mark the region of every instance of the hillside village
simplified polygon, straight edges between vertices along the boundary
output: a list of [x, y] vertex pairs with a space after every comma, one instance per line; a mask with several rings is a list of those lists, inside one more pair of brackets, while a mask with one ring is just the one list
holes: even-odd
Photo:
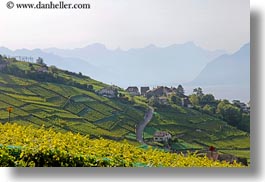
[[[177, 89], [175, 86], [170, 88], [166, 86], [158, 86], [152, 89], [151, 88], [147, 86], [142, 87], [141, 86], [139, 90], [138, 87], [134, 86], [129, 86], [125, 91], [129, 93], [132, 96], [142, 96], [148, 99], [154, 99], [154, 101], [162, 105], [170, 105], [169, 102], [169, 98], [172, 96], [177, 95], [181, 100], [180, 105], [184, 107], [193, 108], [193, 105], [189, 98], [189, 96], [185, 95], [184, 94], [184, 90], [183, 88], [180, 84]], [[119, 97], [118, 87], [116, 86], [108, 86], [104, 88], [103, 88], [97, 92], [100, 95], [109, 98], [115, 98]], [[239, 107], [242, 111], [246, 113], [250, 113], [250, 105], [248, 104], [243, 103], [238, 100], [233, 100], [232, 102], [235, 106]]]
[[[128, 93], [133, 97], [143, 97], [147, 99], [148, 104], [156, 108], [156, 109], [170, 107], [175, 104], [182, 107], [190, 109], [197, 110], [203, 113], [222, 118], [223, 117], [217, 114], [219, 107], [224, 103], [230, 104], [228, 101], [221, 101], [215, 100], [214, 96], [210, 94], [204, 94], [201, 88], [194, 89], [195, 94], [188, 96], [184, 94], [184, 89], [180, 84], [177, 88], [173, 87], [159, 86], [152, 89], [149, 87], [144, 86], [139, 88], [135, 86], [131, 86], [124, 90]], [[153, 134], [152, 138], [146, 140], [150, 145], [162, 143], [164, 147], [170, 150], [172, 149], [172, 146], [170, 145], [171, 141], [180, 139], [183, 135], [174, 136], [170, 132], [163, 130], [158, 130]], [[117, 98], [122, 97], [122, 94], [119, 94], [117, 87], [113, 86], [108, 86], [98, 91], [97, 93], [102, 96], [110, 98]], [[239, 111], [243, 113], [242, 116], [247, 116], [250, 112], [250, 106], [237, 100], [234, 100], [231, 105], [235, 109], [239, 109], [237, 112]], [[194, 132], [199, 134], [203, 132], [203, 130], [199, 128], [195, 128]], [[249, 126], [245, 126], [245, 128], [248, 131]], [[198, 104], [200, 99], [201, 104], [202, 105]], [[197, 103], [193, 101], [197, 99]], [[230, 123], [234, 126], [236, 124]], [[246, 120], [242, 122], [247, 122]]]
[[[173, 87], [170, 88], [165, 86], [159, 86], [151, 90], [150, 87], [141, 87], [140, 90], [135, 86], [129, 86], [125, 91], [129, 93], [132, 96], [142, 96], [148, 99], [155, 99], [155, 102], [157, 102], [162, 105], [169, 105], [168, 97], [172, 96], [170, 95], [181, 94], [178, 90], [177, 88]], [[108, 86], [98, 91], [97, 93], [102, 96], [110, 98], [117, 98], [118, 96], [118, 91], [117, 87], [113, 86]], [[190, 101], [189, 100], [188, 96], [187, 96], [183, 94], [181, 96], [181, 105], [184, 107], [192, 108], [192, 105]], [[181, 85], [178, 87], [182, 87]]]

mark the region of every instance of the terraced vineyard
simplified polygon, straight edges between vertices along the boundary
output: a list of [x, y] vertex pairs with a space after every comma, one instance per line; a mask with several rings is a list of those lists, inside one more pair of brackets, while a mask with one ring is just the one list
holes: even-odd
[[[135, 127], [139, 122], [143, 120], [147, 105], [147, 99], [141, 96], [133, 97], [129, 96], [124, 90], [119, 89], [119, 92], [128, 97], [127, 102], [119, 98], [111, 99], [97, 95], [96, 91], [108, 85], [99, 82], [88, 77], [55, 68], [47, 67], [49, 73], [40, 73], [32, 72], [31, 79], [25, 77], [25, 72], [30, 72], [31, 69], [37, 69], [41, 67], [39, 64], [15, 61], [11, 61], [8, 68], [17, 70], [9, 73], [0, 70], [0, 122], [5, 123], [9, 120], [9, 116], [7, 110], [8, 107], [13, 107], [13, 111], [10, 115], [10, 122], [25, 125], [31, 125], [38, 127], [52, 128], [57, 131], [63, 132], [70, 131], [74, 133], [87, 134], [92, 138], [97, 138], [101, 137], [114, 140], [119, 140], [126, 139], [130, 142], [136, 144]], [[205, 148], [211, 145], [216, 147], [225, 153], [231, 151], [233, 154], [250, 158], [250, 138], [249, 134], [230, 126], [226, 122], [195, 110], [178, 106], [174, 108], [157, 108], [152, 119], [145, 129], [144, 136], [146, 142], [153, 145], [153, 136], [156, 131], [167, 131], [176, 139], [172, 145], [173, 149], [201, 148]], [[93, 87], [92, 91], [87, 89], [88, 85]], [[52, 74], [54, 81], [49, 80]], [[40, 79], [43, 81], [35, 81]]]
[[134, 133], [134, 125], [144, 117], [144, 111], [138, 110], [127, 104], [123, 104], [118, 101], [108, 99], [108, 98], [98, 96], [98, 95], [92, 92], [77, 88], [61, 84], [47, 83], [45, 82], [41, 83], [31, 80], [15, 77], [11, 75], [0, 73], [0, 81], [1, 85], [0, 90], [0, 120], [3, 124], [8, 121], [8, 113], [6, 109], [10, 106], [14, 108], [10, 118], [12, 122], [23, 124], [32, 124], [35, 126], [40, 126], [51, 127], [57, 130], [64, 131], [70, 131], [83, 134], [88, 134], [92, 136], [99, 137], [98, 136], [116, 139], [123, 139], [128, 135]]
[[229, 125], [225, 122], [219, 119], [206, 114], [204, 114], [195, 110], [181, 107], [172, 110], [168, 109], [158, 109], [150, 123], [147, 126], [144, 134], [147, 141], [152, 141], [153, 136], [156, 131], [167, 131], [177, 138], [177, 142], [173, 145], [173, 149], [179, 150], [184, 149], [204, 149], [210, 146], [214, 146], [222, 152], [225, 153], [230, 153], [230, 151], [237, 156], [245, 157], [250, 160], [250, 137], [249, 133], [239, 130]]

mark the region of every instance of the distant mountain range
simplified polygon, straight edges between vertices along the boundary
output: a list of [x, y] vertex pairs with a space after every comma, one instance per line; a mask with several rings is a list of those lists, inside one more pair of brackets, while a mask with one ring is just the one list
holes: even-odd
[[64, 57], [51, 53], [44, 52], [43, 50], [39, 49], [27, 50], [29, 49], [20, 49], [13, 51], [9, 50], [9, 49], [4, 47], [0, 47], [0, 54], [10, 56], [25, 56], [32, 57], [36, 60], [39, 57], [43, 58], [45, 63], [50, 66], [50, 65], [54, 65], [59, 68], [66, 70], [69, 70], [75, 72], [80, 72], [84, 73], [89, 76], [94, 77], [98, 75], [100, 79], [101, 78], [99, 74], [101, 72], [105, 72], [105, 70], [103, 71], [99, 68], [95, 66], [88, 63], [88, 62], [77, 57]]
[[206, 66], [201, 72], [190, 84], [195, 85], [239, 85], [250, 86], [250, 44], [245, 44], [240, 50], [230, 55], [226, 54], [219, 57], [215, 59], [206, 65]]
[[12, 51], [6, 48], [0, 48], [0, 54], [4, 54], [12, 56], [31, 56], [35, 58], [42, 57], [47, 65], [54, 65], [60, 68], [82, 73], [92, 77], [92, 78], [111, 84], [111, 83], [122, 87], [126, 87], [130, 85], [173, 85], [177, 83], [181, 83], [193, 80], [210, 61], [225, 53], [223, 50], [209, 51], [196, 46], [192, 41], [184, 44], [176, 44], [166, 47], [159, 47], [152, 45], [143, 48], [131, 49], [126, 51], [118, 49], [114, 50], [107, 49], [103, 44], [93, 44], [82, 48], [70, 49], [69, 50], [63, 49], [51, 48], [42, 50], [38, 49], [31, 50], [23, 49]]
[[103, 44], [93, 44], [82, 48], [70, 49], [69, 50], [63, 49], [51, 48], [42, 50], [38, 49], [29, 50], [27, 49], [20, 49], [12, 51], [4, 47], [0, 47], [0, 54], [12, 56], [30, 56], [34, 58], [42, 57], [47, 65], [54, 65], [60, 68], [76, 72], [80, 72], [101, 81], [118, 85], [124, 87], [131, 85], [172, 85], [180, 83], [188, 83], [188, 85], [232, 85], [236, 84], [245, 85], [250, 85], [250, 45], [246, 44], [238, 51], [233, 54], [229, 55], [220, 50], [216, 51], [210, 51], [202, 49], [191, 42], [183, 44], [177, 44], [162, 48], [154, 45], [151, 45], [144, 48], [132, 49], [125, 51], [119, 49], [113, 50], [107, 49]]
[[160, 85], [175, 86], [182, 83], [187, 91], [192, 92], [192, 88], [199, 86], [203, 87], [208, 91], [215, 94], [220, 98], [237, 98], [248, 102], [250, 98], [250, 44], [246, 44], [233, 54], [226, 54], [223, 50], [211, 51], [203, 49], [190, 42], [183, 44], [176, 44], [166, 47], [158, 47], [154, 45], [150, 45], [144, 48], [130, 49], [126, 51], [119, 49], [113, 50], [107, 49], [103, 44], [93, 44], [82, 48], [70, 49], [65, 49], [51, 48], [42, 50], [38, 49], [31, 50], [23, 49], [12, 51], [4, 47], [0, 47], [0, 54], [12, 56], [30, 56], [34, 58], [42, 57], [47, 65], [54, 65], [59, 68], [76, 72], [80, 72], [97, 80], [110, 84], [114, 84], [124, 88], [135, 85], [138, 86], [155, 86]]

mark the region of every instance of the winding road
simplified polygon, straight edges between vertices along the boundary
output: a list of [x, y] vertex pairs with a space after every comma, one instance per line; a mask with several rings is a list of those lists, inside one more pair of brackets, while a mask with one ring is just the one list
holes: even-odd
[[149, 123], [153, 116], [154, 109], [151, 107], [149, 107], [144, 117], [144, 120], [137, 125], [136, 126], [136, 137], [137, 141], [143, 144], [145, 144], [144, 141], [143, 137], [143, 133], [144, 129], [148, 123]]

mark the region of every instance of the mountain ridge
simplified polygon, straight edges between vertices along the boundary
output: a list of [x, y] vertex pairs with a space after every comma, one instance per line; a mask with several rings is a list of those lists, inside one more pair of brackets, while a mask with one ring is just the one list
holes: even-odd
[[[12, 55], [20, 54], [27, 55], [36, 55], [36, 52], [45, 59], [47, 59], [47, 64], [52, 65], [72, 71], [79, 71], [96, 79], [106, 83], [118, 85], [124, 88], [131, 85], [169, 85], [175, 82], [182, 82], [189, 81], [195, 78], [208, 62], [209, 62], [214, 58], [224, 53], [224, 51], [209, 51], [199, 47], [192, 42], [181, 44], [175, 44], [163, 47], [159, 47], [153, 44], [147, 46], [142, 48], [137, 48], [126, 50], [118, 49], [114, 50], [108, 49], [105, 45], [98, 43], [86, 46], [82, 48], [69, 49], [54, 49], [54, 48], [39, 50], [22, 50], [11, 51]], [[0, 49], [0, 53], [4, 53], [9, 51]]]
[[244, 45], [240, 48], [240, 49], [232, 54], [225, 54], [215, 59], [206, 65], [206, 66], [196, 78], [190, 83], [189, 84], [212, 85], [216, 84], [217, 85], [227, 85], [232, 84], [237, 85], [245, 85], [250, 86], [250, 44], [248, 43]]

